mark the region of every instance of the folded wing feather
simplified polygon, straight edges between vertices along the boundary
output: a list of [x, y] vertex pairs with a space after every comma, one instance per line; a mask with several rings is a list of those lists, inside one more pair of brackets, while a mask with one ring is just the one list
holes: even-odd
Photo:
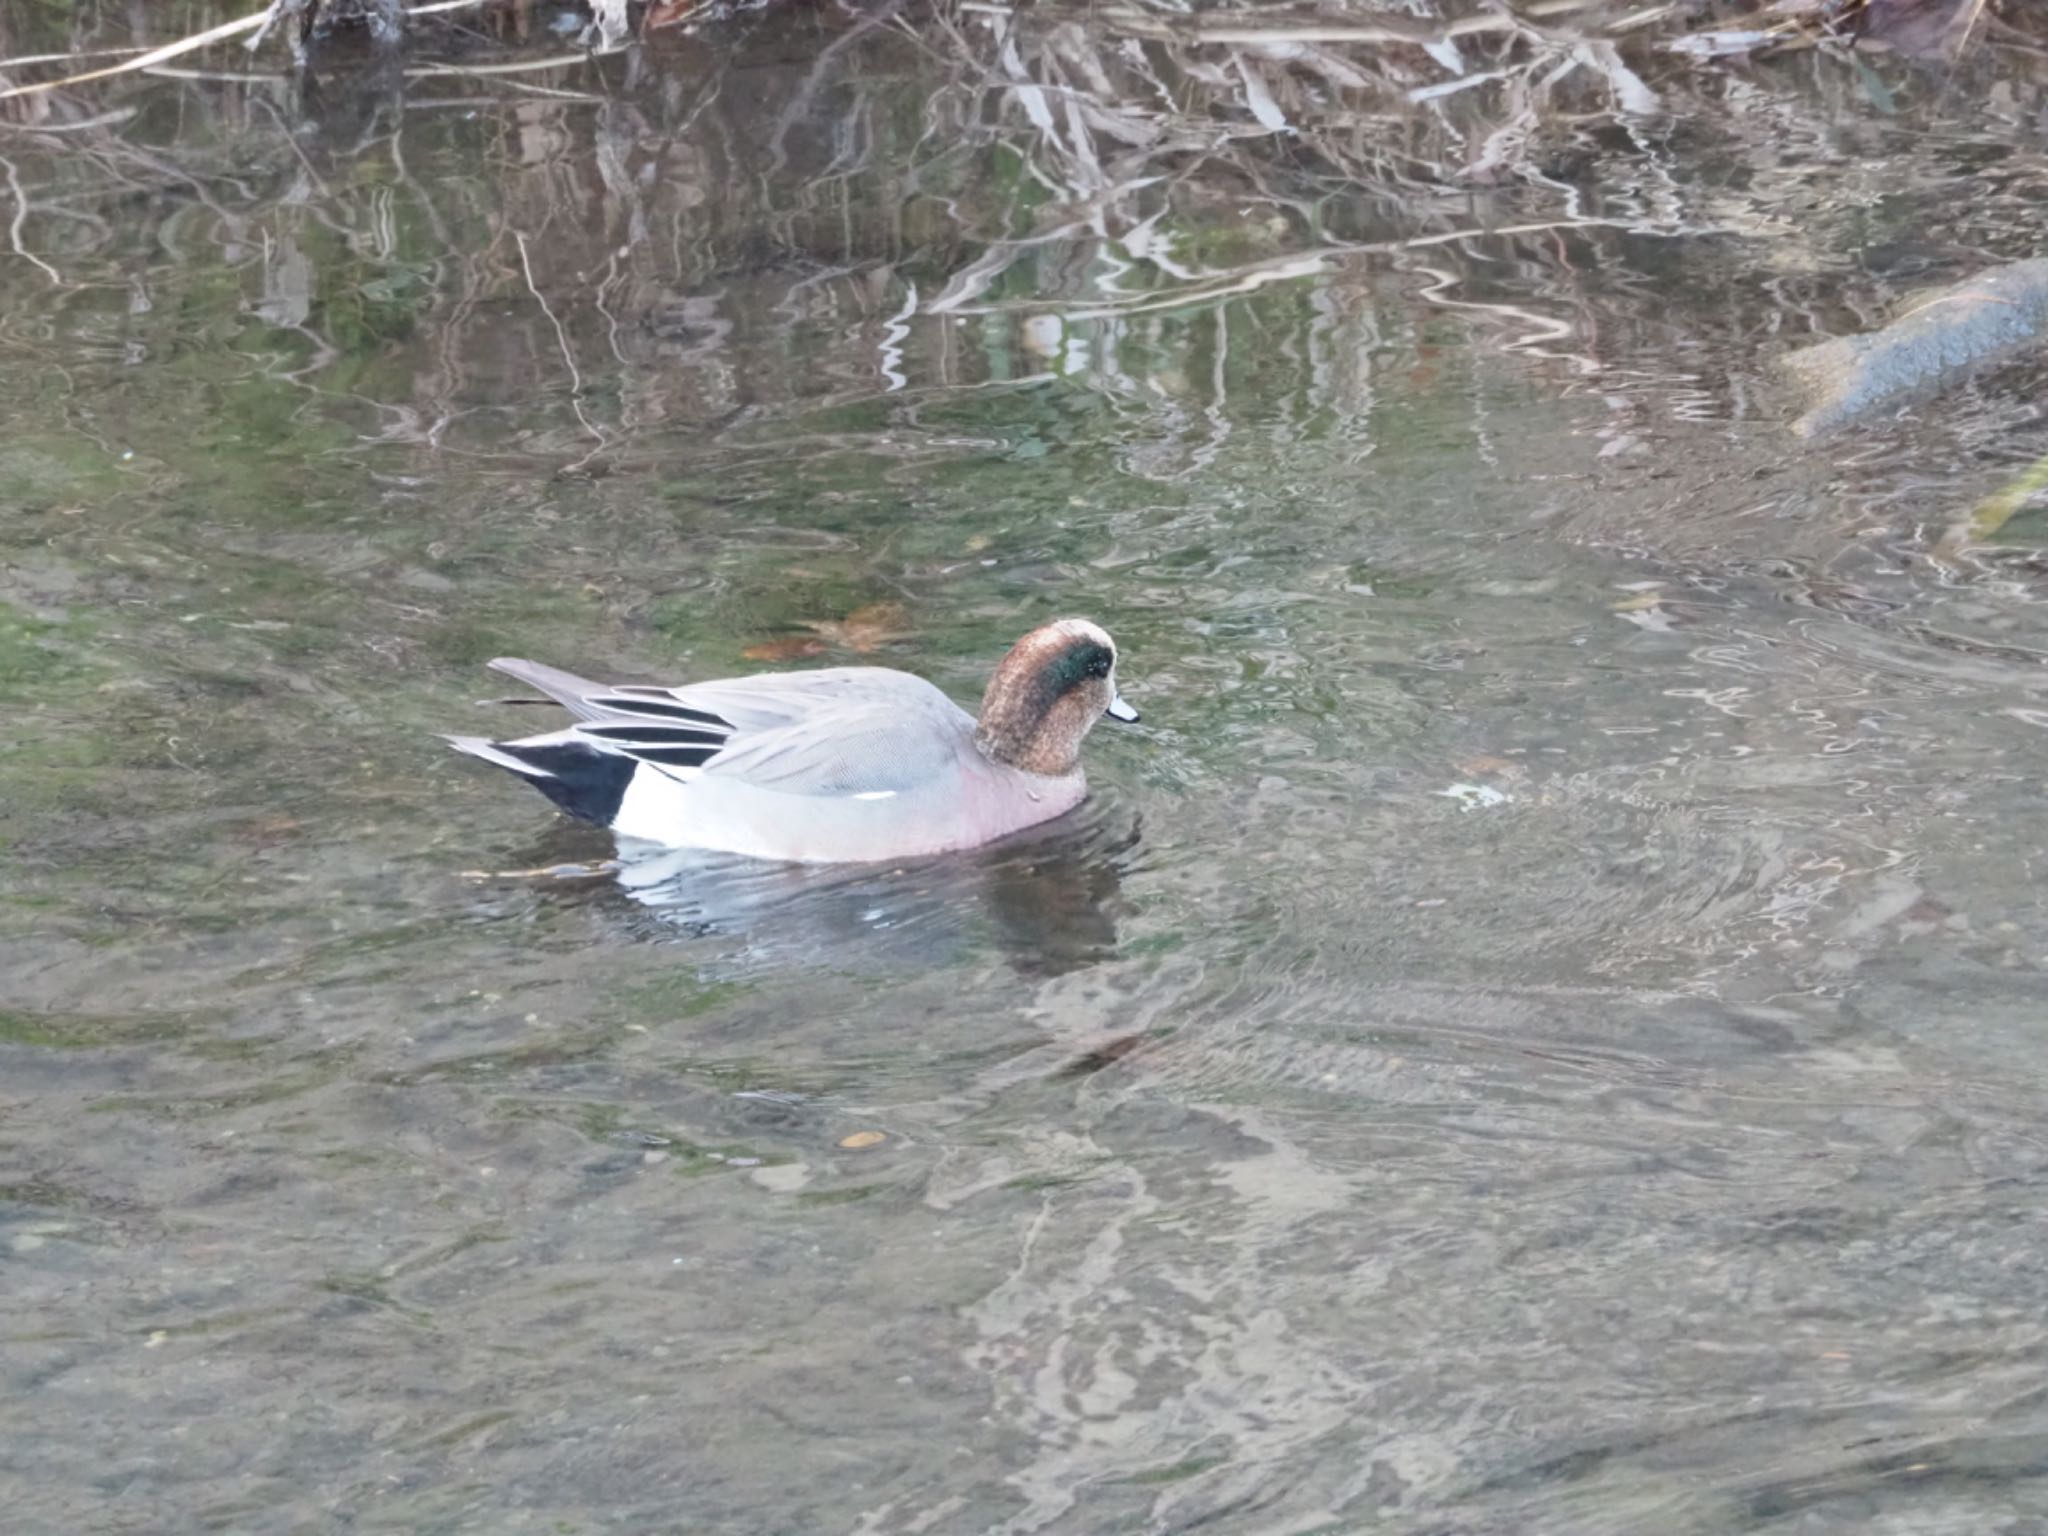
[[539, 690], [574, 714], [577, 724], [539, 741], [579, 741], [606, 754], [630, 758], [683, 778], [702, 771], [786, 795], [886, 797], [934, 781], [971, 748], [975, 720], [935, 687], [911, 674], [880, 668], [832, 668], [658, 688], [645, 685], [602, 685], [547, 665], [514, 658], [498, 658], [490, 666]]

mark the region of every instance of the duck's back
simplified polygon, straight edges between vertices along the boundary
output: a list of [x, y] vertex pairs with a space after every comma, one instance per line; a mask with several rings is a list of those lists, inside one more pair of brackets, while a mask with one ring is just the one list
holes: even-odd
[[736, 730], [726, 747], [704, 765], [704, 776], [731, 779], [785, 795], [834, 797], [905, 792], [939, 781], [957, 769], [964, 753], [974, 753], [975, 719], [925, 679], [891, 669], [856, 666], [687, 686], [675, 691], [680, 699], [731, 720]]

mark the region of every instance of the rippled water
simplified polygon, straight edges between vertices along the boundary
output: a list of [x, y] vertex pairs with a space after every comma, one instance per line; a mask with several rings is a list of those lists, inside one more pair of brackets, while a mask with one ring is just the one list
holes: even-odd
[[[1558, 128], [1565, 165], [1496, 185], [1326, 199], [1312, 224], [1212, 167], [1072, 205], [997, 136], [938, 134], [976, 120], [930, 51], [884, 27], [821, 55], [819, 21], [765, 19], [568, 69], [303, 98], [283, 83], [150, 79], [121, 88], [111, 125], [3, 136], [31, 209], [0, 279], [0, 1241], [0, 1472], [16, 1531], [1422, 1532], [2032, 1532], [2048, 1519], [2045, 1282], [2048, 572], [2029, 512], [1986, 548], [1961, 534], [1976, 503], [2048, 450], [2035, 365], [1815, 448], [1792, 443], [1769, 359], [1797, 341], [1871, 324], [1897, 295], [2042, 246], [2039, 90], [1992, 54], [1951, 80], [1878, 59], [1884, 94], [1815, 55], [1726, 75], [1718, 119]], [[1095, 799], [1067, 822], [983, 854], [900, 868], [804, 872], [722, 863], [607, 874], [608, 844], [430, 733], [532, 727], [480, 665], [506, 651], [627, 679], [864, 660], [911, 668], [968, 700], [1017, 632], [1067, 610], [1112, 627], [1144, 726], [1090, 740]], [[1178, 256], [1142, 260], [1128, 233], [1154, 215]]]

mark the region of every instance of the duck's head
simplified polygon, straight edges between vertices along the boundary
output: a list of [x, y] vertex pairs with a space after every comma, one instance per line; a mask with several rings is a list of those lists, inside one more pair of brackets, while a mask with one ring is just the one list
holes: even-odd
[[1012, 647], [995, 671], [983, 698], [976, 738], [981, 750], [993, 760], [1036, 774], [1060, 777], [1076, 769], [1081, 743], [1098, 718], [1106, 714], [1121, 721], [1135, 722], [1139, 713], [1123, 701], [1116, 688], [1117, 649], [1107, 631], [1085, 619], [1067, 617], [1032, 630]]

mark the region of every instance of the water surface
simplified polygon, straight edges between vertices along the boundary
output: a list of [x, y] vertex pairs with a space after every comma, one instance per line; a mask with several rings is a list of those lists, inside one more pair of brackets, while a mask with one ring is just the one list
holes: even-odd
[[[20, 1531], [1354, 1532], [2028, 1532], [2048, 1520], [2043, 1130], [2048, 586], [2030, 512], [1985, 546], [1960, 534], [1975, 504], [2048, 450], [2031, 366], [1816, 448], [1793, 444], [1769, 360], [1789, 346], [1873, 323], [1900, 294], [2042, 248], [2040, 88], [2005, 54], [1954, 80], [1877, 58], [1873, 79], [1813, 54], [1715, 78], [1699, 116], [1562, 120], [1526, 173], [1336, 191], [1313, 163], [1219, 157], [1166, 184], [1062, 185], [1015, 103], [901, 31], [769, 16], [560, 69], [307, 95], [285, 81], [140, 78], [4, 134], [31, 208], [0, 281], [0, 1139], [0, 1479]], [[718, 866], [575, 876], [611, 846], [430, 733], [537, 728], [481, 663], [519, 653], [624, 681], [863, 661], [910, 668], [970, 701], [1010, 638], [1064, 611], [1108, 624], [1145, 726], [1090, 740], [1095, 799], [1068, 821], [977, 856], [850, 872]]]

